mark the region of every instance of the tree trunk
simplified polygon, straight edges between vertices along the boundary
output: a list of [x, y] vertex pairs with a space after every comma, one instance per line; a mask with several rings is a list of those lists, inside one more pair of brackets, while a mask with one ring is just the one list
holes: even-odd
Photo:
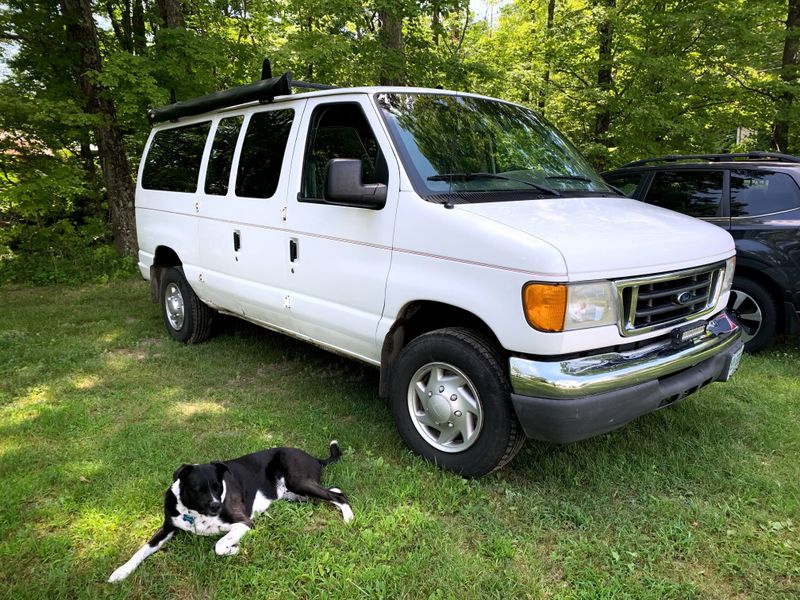
[[106, 11], [116, 38], [125, 52], [132, 52], [132, 41], [130, 35], [130, 24], [129, 3], [126, 3], [127, 14], [123, 11], [121, 22], [116, 17], [114, 3], [110, 1], [106, 1]]
[[390, 9], [385, 7], [379, 10], [379, 17], [381, 25], [379, 38], [383, 52], [383, 57], [381, 62], [380, 85], [405, 85], [406, 81], [404, 53], [404, 45], [402, 29], [403, 25], [403, 17], [398, 12], [396, 6]]
[[132, 26], [133, 50], [135, 54], [141, 56], [145, 54], [146, 50], [146, 34], [144, 14], [144, 8], [141, 0], [133, 0], [132, 13]]
[[164, 27], [169, 28], [185, 28], [185, 20], [180, 0], [157, 0], [158, 10]]
[[[599, 0], [599, 4], [605, 9], [605, 14], [598, 26], [598, 48], [597, 83], [600, 93], [595, 120], [594, 137], [595, 142], [608, 146], [608, 135], [611, 124], [611, 114], [608, 102], [610, 93], [613, 86], [613, 40], [614, 32], [612, 20], [612, 12], [616, 7], [616, 0]], [[600, 168], [604, 167], [601, 163]]]
[[441, 17], [438, 2], [432, 2], [431, 9], [431, 26], [433, 37], [433, 42], [434, 46], [439, 46], [439, 41], [441, 29]]
[[786, 25], [786, 34], [783, 51], [782, 61], [781, 78], [787, 88], [779, 97], [777, 104], [777, 111], [773, 128], [773, 144], [779, 152], [789, 152], [791, 113], [795, 98], [795, 92], [792, 88], [797, 85], [800, 72], [800, 0], [787, 0], [788, 7]]
[[67, 43], [79, 49], [79, 71], [78, 82], [85, 98], [87, 113], [102, 116], [102, 123], [95, 126], [95, 137], [99, 148], [100, 162], [108, 198], [115, 244], [121, 255], [135, 256], [138, 251], [135, 224], [133, 183], [121, 133], [117, 125], [114, 105], [104, 94], [104, 89], [97, 83], [95, 75], [101, 71], [101, 60], [98, 37], [93, 17], [90, 0], [61, 0], [62, 12], [65, 18]]
[[[538, 107], [543, 113], [546, 105], [546, 98], [548, 90], [551, 70], [551, 59], [549, 50], [546, 49], [545, 66], [545, 71], [543, 75], [543, 86], [539, 96]], [[554, 19], [556, 0], [548, 0], [546, 28], [545, 43], [545, 48], [549, 48], [550, 36], [552, 31]]]

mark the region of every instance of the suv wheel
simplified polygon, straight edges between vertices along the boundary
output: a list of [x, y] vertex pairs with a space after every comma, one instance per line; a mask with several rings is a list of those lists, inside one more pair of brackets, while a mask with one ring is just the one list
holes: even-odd
[[413, 340], [401, 351], [392, 370], [390, 386], [390, 400], [396, 425], [407, 446], [414, 452], [444, 468], [468, 477], [479, 477], [503, 466], [515, 456], [525, 439], [510, 402], [510, 386], [499, 354], [492, 345], [475, 331], [461, 328], [446, 328], [425, 334]]
[[184, 275], [182, 267], [170, 267], [164, 274], [161, 281], [159, 297], [164, 321], [167, 330], [174, 339], [186, 343], [199, 343], [208, 338], [211, 332], [211, 324], [213, 311], [196, 296]]
[[767, 289], [759, 283], [747, 278], [735, 278], [731, 289], [728, 307], [741, 325], [743, 330], [743, 338], [746, 350], [751, 353], [757, 352], [768, 346], [776, 333], [777, 317], [777, 309], [775, 301]]

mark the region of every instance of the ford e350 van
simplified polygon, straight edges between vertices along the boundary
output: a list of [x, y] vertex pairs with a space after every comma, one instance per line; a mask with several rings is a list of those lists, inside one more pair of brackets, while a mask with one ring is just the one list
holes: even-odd
[[400, 436], [415, 453], [468, 477], [486, 474], [510, 461], [526, 438], [565, 443], [612, 431], [638, 416], [670, 405], [711, 383], [730, 379], [742, 353], [741, 331], [725, 312], [734, 269], [734, 242], [727, 232], [711, 224], [625, 198], [603, 182], [567, 140], [529, 108], [484, 96], [431, 89], [374, 87], [293, 93], [288, 74], [152, 111], [154, 126], [144, 150], [136, 191], [139, 267], [163, 313], [166, 330], [178, 341], [193, 343], [206, 339], [215, 313], [231, 314], [380, 368], [380, 396], [388, 398]]

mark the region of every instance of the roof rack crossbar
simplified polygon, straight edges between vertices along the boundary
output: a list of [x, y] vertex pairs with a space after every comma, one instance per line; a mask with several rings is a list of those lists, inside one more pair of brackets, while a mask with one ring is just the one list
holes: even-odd
[[765, 160], [773, 160], [779, 162], [800, 163], [800, 157], [793, 155], [782, 153], [758, 151], [744, 153], [708, 154], [673, 155], [644, 159], [624, 164], [620, 168], [636, 167], [659, 162], [675, 162], [683, 160], [704, 159], [712, 162], [731, 161], [738, 159]]
[[314, 89], [319, 90], [336, 89], [337, 86], [307, 82], [300, 81], [296, 80], [291, 80], [291, 87], [296, 88]]
[[275, 97], [289, 95], [293, 88], [299, 88], [320, 90], [335, 89], [336, 86], [291, 80], [292, 76], [290, 70], [278, 77], [273, 77], [270, 62], [266, 59], [262, 66], [262, 79], [253, 83], [239, 86], [188, 100], [176, 102], [173, 94], [171, 104], [147, 111], [151, 123], [170, 121], [176, 122], [179, 118], [197, 115], [216, 110], [256, 101], [263, 103], [272, 102]]

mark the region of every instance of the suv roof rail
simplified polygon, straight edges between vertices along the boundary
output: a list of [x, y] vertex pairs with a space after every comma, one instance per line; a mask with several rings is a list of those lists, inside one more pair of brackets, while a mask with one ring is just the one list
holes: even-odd
[[298, 81], [293, 80], [291, 70], [277, 77], [273, 77], [269, 60], [265, 59], [262, 68], [261, 79], [253, 83], [238, 86], [203, 96], [179, 102], [174, 101], [168, 105], [148, 110], [148, 116], [151, 123], [170, 121], [174, 122], [183, 117], [193, 116], [220, 109], [251, 102], [269, 103], [273, 101], [275, 97], [291, 94], [292, 88], [299, 88], [319, 90], [326, 89], [333, 89], [337, 86]]
[[624, 164], [620, 168], [624, 168], [642, 166], [650, 163], [665, 162], [676, 162], [684, 160], [694, 160], [701, 159], [714, 162], [731, 161], [739, 159], [760, 160], [771, 160], [779, 162], [800, 163], [800, 157], [794, 155], [772, 152], [755, 151], [744, 153], [710, 154], [676, 155], [669, 155], [665, 156], [639, 160]]

